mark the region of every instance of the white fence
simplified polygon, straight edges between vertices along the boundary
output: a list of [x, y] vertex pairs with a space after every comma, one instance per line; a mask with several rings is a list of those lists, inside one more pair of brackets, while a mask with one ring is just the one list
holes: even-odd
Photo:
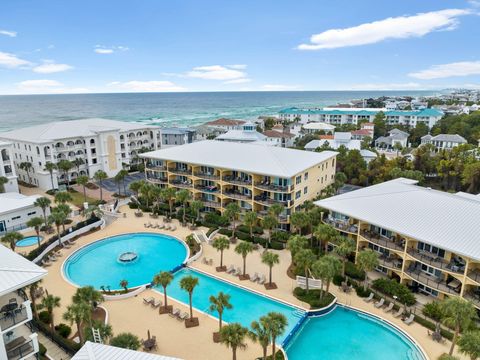
[[[308, 284], [310, 289], [321, 289], [322, 285], [322, 281], [317, 279], [309, 278], [308, 279]], [[296, 278], [297, 285], [301, 288], [304, 289], [306, 288], [306, 277], [297, 275]]]
[[142, 286], [132, 291], [127, 293], [114, 295], [110, 295], [104, 294], [103, 297], [105, 301], [110, 301], [121, 300], [136, 296], [142, 292], [146, 290], [147, 285], [142, 285]]

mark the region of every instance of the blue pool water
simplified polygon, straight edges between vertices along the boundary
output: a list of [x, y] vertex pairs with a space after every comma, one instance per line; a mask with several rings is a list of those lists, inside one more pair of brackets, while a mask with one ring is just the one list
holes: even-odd
[[390, 326], [370, 316], [338, 306], [327, 315], [319, 317], [309, 317], [286, 347], [287, 354], [289, 360], [315, 360], [319, 359], [340, 360], [364, 359], [373, 360], [424, 360], [422, 353], [414, 344], [401, 333]]
[[[37, 236], [28, 236], [30, 237], [26, 237], [16, 242], [16, 246], [19, 247], [25, 247], [35, 245], [37, 245], [38, 241], [38, 240]], [[40, 241], [42, 241], [42, 237], [40, 237]]]
[[[130, 234], [120, 235], [101, 240], [86, 246], [75, 253], [67, 259], [64, 265], [64, 275], [72, 282], [81, 286], [91, 285], [98, 289], [102, 286], [110, 286], [112, 290], [120, 288], [119, 283], [122, 279], [126, 279], [131, 287], [142, 285], [150, 282], [155, 274], [161, 271], [169, 271], [182, 264], [187, 259], [187, 250], [183, 243], [177, 239], [167, 235], [147, 233], [134, 233]], [[122, 263], [117, 259], [122, 253], [133, 252], [138, 256], [134, 261], [127, 263]]]
[[[244, 289], [194, 270], [185, 268], [175, 273], [174, 279], [167, 289], [167, 294], [175, 299], [188, 304], [189, 302], [188, 293], [180, 288], [180, 280], [187, 275], [191, 275], [199, 278], [199, 283], [193, 293], [193, 306], [200, 311], [206, 312], [216, 317], [219, 315], [216, 312], [212, 313], [208, 309], [210, 305], [209, 298], [212, 295], [216, 295], [221, 291], [231, 296], [230, 302], [234, 308], [224, 311], [223, 320], [227, 322], [238, 322], [247, 327], [250, 327], [251, 322], [272, 311], [279, 312], [285, 315], [288, 321], [288, 326], [283, 336], [278, 339], [276, 343], [281, 343], [285, 337], [293, 328], [300, 319], [299, 315], [295, 313], [298, 309], [292, 306], [279, 302]], [[158, 290], [162, 292], [161, 286]]]

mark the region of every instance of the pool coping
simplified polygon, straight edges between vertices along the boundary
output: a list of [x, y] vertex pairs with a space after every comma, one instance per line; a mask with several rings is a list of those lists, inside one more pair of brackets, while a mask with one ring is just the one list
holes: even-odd
[[[60, 273], [63, 279], [68, 283], [76, 288], [80, 288], [83, 287], [75, 283], [68, 278], [65, 273], [65, 263], [74, 255], [78, 252], [86, 247], [105, 240], [111, 238], [119, 236], [134, 234], [143, 234], [164, 235], [169, 236], [175, 239], [181, 243], [185, 247], [186, 251], [186, 256], [182, 263], [171, 269], [177, 271], [179, 267], [183, 268], [190, 257], [190, 250], [188, 246], [185, 241], [176, 236], [170, 234], [150, 232], [146, 231], [140, 231], [136, 232], [123, 233], [112, 235], [99, 239], [83, 245], [74, 251], [65, 258], [61, 265]], [[129, 290], [138, 288], [144, 286], [148, 287], [153, 283], [150, 281], [147, 283], [138, 285], [128, 288]], [[120, 289], [112, 289], [115, 291]]]
[[[22, 248], [22, 249], [25, 248], [37, 246], [38, 243], [36, 241], [34, 244], [28, 245], [18, 245], [18, 242], [22, 242], [21, 241], [31, 237], [33, 237], [37, 238], [37, 236], [35, 235], [31, 235], [23, 238], [17, 242], [15, 243], [15, 247]], [[40, 241], [41, 244], [43, 242], [45, 238], [44, 236], [40, 236], [41, 240]]]

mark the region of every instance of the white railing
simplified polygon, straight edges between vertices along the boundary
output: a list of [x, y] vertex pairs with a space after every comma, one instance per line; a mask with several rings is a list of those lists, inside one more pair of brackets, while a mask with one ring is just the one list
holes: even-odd
[[130, 292], [121, 294], [113, 295], [102, 294], [105, 301], [110, 301], [121, 300], [136, 296], [142, 292], [146, 290], [147, 285], [143, 285], [138, 288]]
[[[308, 277], [308, 281], [309, 289], [321, 289], [322, 285], [322, 281], [317, 279], [309, 278]], [[306, 277], [297, 275], [296, 278], [297, 285], [301, 288], [304, 289], [306, 288]]]
[[203, 253], [203, 247], [201, 243], [200, 246], [200, 250], [194, 255], [187, 260], [186, 263], [188, 265], [195, 261], [201, 257]]

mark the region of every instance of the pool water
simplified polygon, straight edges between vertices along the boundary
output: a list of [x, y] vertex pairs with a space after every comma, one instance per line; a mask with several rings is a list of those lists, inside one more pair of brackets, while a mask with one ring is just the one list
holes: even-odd
[[315, 360], [319, 359], [340, 360], [365, 359], [372, 360], [424, 360], [422, 353], [415, 345], [400, 332], [389, 325], [375, 318], [356, 311], [337, 306], [333, 311], [326, 315], [318, 317], [309, 317], [286, 347], [287, 356], [289, 360]]
[[[173, 282], [167, 287], [167, 295], [186, 304], [189, 304], [188, 293], [180, 288], [180, 280], [184, 277], [190, 275], [199, 278], [199, 283], [193, 293], [193, 305], [196, 309], [207, 313], [218, 318], [218, 313], [209, 311], [210, 302], [208, 298], [212, 295], [216, 295], [221, 291], [230, 295], [230, 302], [234, 308], [225, 310], [223, 314], [223, 320], [230, 323], [234, 322], [238, 322], [246, 327], [250, 327], [252, 321], [258, 321], [261, 316], [273, 311], [282, 313], [287, 317], [288, 323], [287, 329], [282, 336], [277, 339], [277, 343], [281, 343], [286, 336], [293, 328], [300, 319], [303, 313], [300, 309], [247, 290], [205, 274], [191, 269], [184, 268], [175, 273]], [[159, 287], [158, 290], [163, 293], [163, 288]]]
[[[168, 235], [148, 233], [132, 233], [107, 238], [88, 245], [73, 254], [65, 262], [63, 270], [67, 279], [80, 286], [91, 285], [98, 289], [102, 286], [110, 286], [111, 290], [120, 290], [120, 281], [126, 279], [130, 288], [150, 283], [154, 275], [161, 271], [170, 271], [181, 264], [187, 259], [188, 253], [185, 245], [179, 240]], [[130, 251], [137, 255], [135, 261], [125, 263], [119, 262], [119, 256]]]
[[[38, 240], [37, 236], [28, 236], [30, 237], [25, 237], [22, 239], [16, 242], [16, 246], [19, 247], [25, 247], [29, 246], [36, 245], [38, 244]], [[42, 241], [42, 237], [40, 237], [40, 242]]]

